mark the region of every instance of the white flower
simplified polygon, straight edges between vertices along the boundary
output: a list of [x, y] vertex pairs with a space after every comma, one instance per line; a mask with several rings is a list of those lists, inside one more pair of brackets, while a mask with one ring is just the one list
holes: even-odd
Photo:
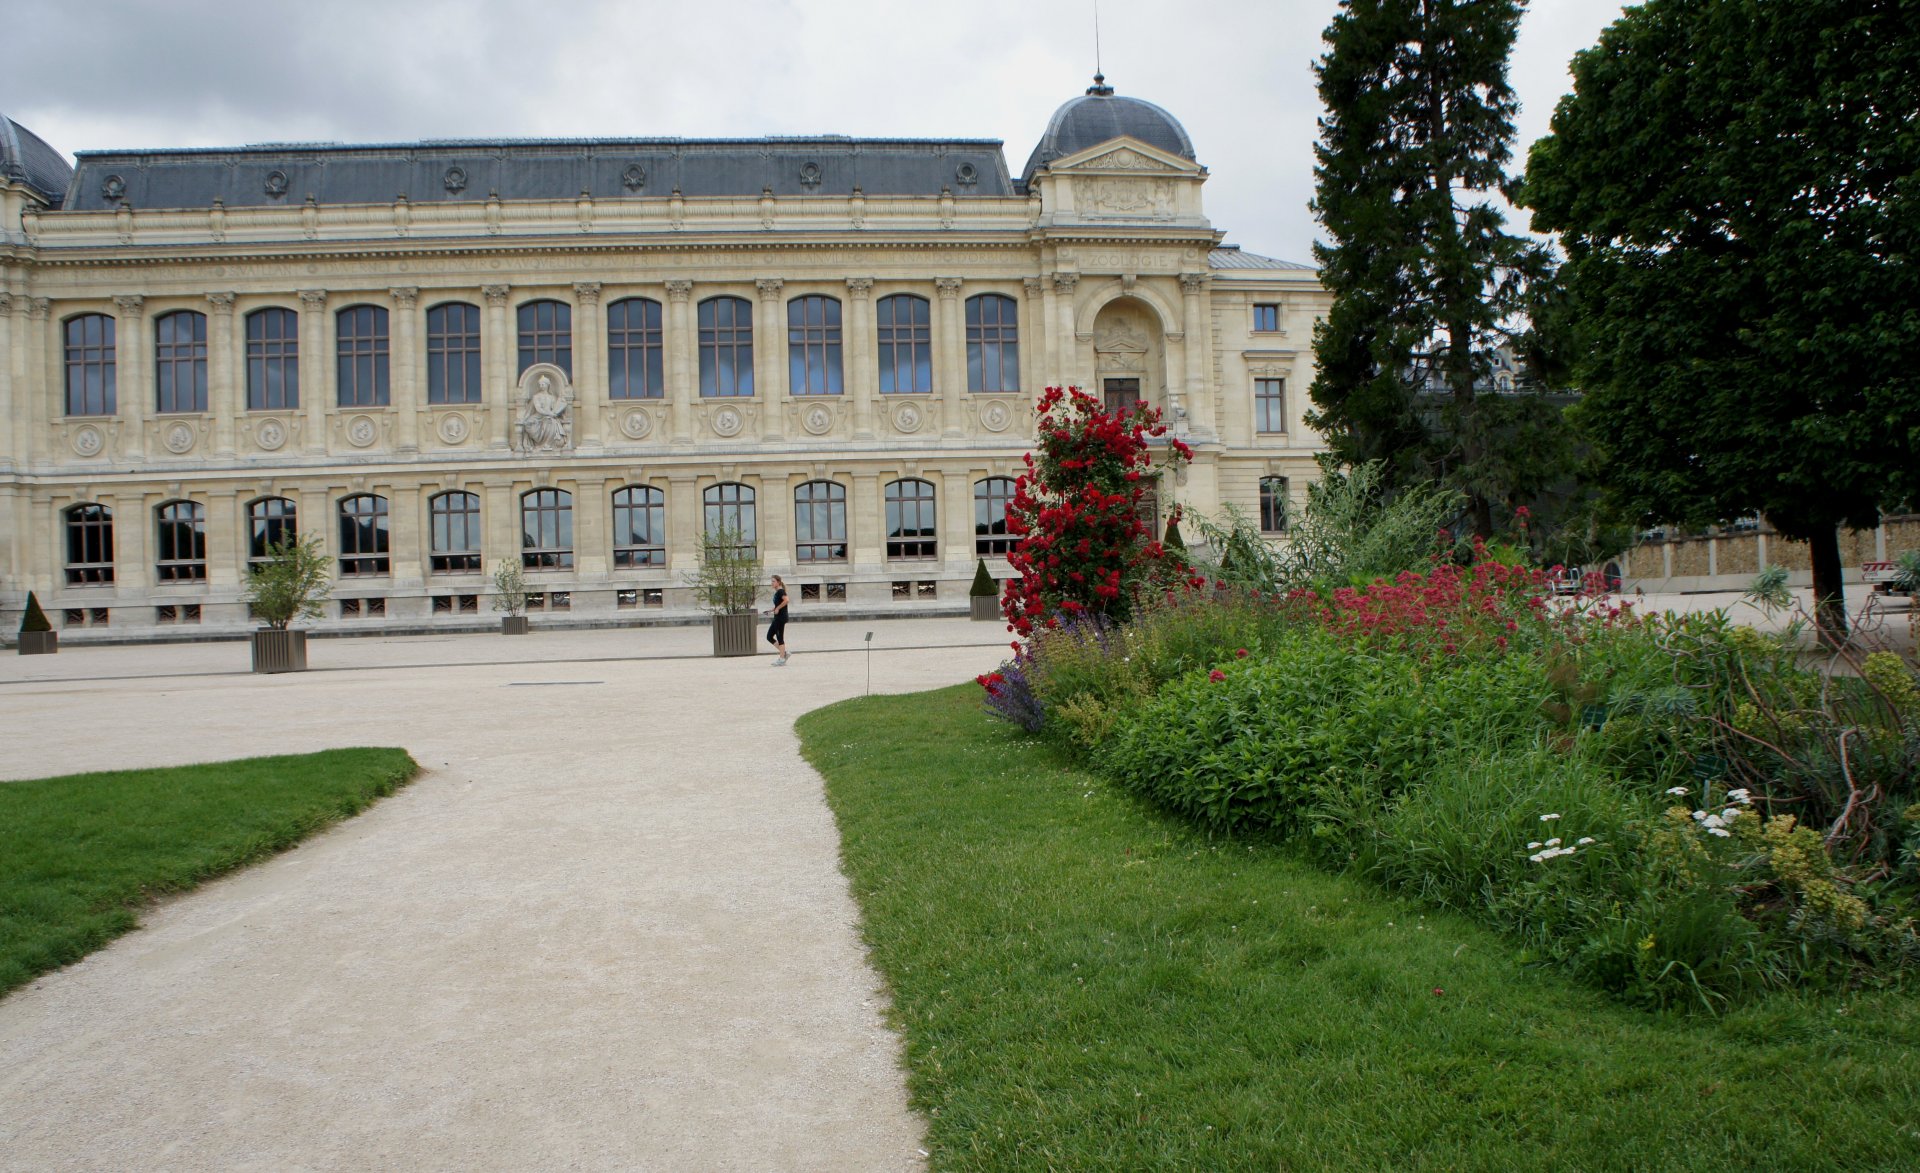
[[1560, 845], [1562, 841], [1560, 838], [1556, 837], [1546, 841], [1546, 845], [1550, 847], [1556, 847]]
[[1709, 817], [1704, 810], [1696, 810], [1691, 814], [1695, 821], [1703, 822]]
[[1688, 788], [1680, 785], [1667, 789], [1666, 793], [1671, 796], [1685, 796], [1688, 792]]
[[1527, 844], [1528, 850], [1533, 850], [1541, 848], [1544, 845], [1538, 841], [1532, 841]]
[[1730, 823], [1742, 813], [1741, 809], [1737, 807], [1728, 807], [1722, 814], [1721, 818], [1724, 823]]
[[1709, 833], [1719, 837], [1731, 837], [1731, 832], [1721, 827], [1715, 826], [1708, 828]]
[[1577, 842], [1576, 846], [1583, 846], [1596, 843], [1597, 841], [1592, 837], [1581, 837]]
[[1562, 816], [1558, 813], [1551, 813], [1540, 816], [1539, 821], [1546, 822], [1560, 819]]
[[1728, 799], [1743, 806], [1750, 806], [1752, 802], [1749, 789], [1742, 788], [1728, 791]]

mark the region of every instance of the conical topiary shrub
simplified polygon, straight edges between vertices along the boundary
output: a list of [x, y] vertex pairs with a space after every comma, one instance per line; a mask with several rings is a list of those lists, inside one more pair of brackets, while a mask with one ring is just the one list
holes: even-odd
[[35, 593], [30, 592], [19, 630], [21, 634], [52, 631], [52, 626], [39, 602]]
[[976, 572], [969, 593], [971, 597], [997, 597], [998, 593], [997, 585], [986, 566], [983, 558], [978, 560]]
[[54, 631], [35, 594], [30, 592], [19, 630], [17, 653], [24, 655], [57, 653], [58, 648], [58, 632]]
[[990, 621], [1001, 617], [999, 605], [999, 587], [981, 557], [978, 561], [976, 572], [970, 590], [970, 615], [973, 620]]

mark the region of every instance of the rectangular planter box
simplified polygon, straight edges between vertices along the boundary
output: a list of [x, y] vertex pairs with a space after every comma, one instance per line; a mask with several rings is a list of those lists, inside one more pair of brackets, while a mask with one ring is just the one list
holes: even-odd
[[19, 632], [17, 654], [22, 655], [56, 654], [58, 650], [58, 631], [50, 630], [42, 632]]
[[284, 630], [262, 629], [251, 633], [252, 671], [256, 673], [274, 673], [305, 670], [307, 666], [306, 641], [307, 632], [297, 630]]
[[501, 631], [503, 635], [524, 635], [529, 633], [529, 618], [523, 615], [518, 616], [506, 616], [502, 618]]
[[755, 652], [756, 616], [750, 612], [737, 614], [715, 615], [711, 617], [714, 652], [714, 656], [752, 656]]
[[1004, 619], [999, 597], [994, 596], [970, 596], [970, 618], [975, 621], [994, 621]]

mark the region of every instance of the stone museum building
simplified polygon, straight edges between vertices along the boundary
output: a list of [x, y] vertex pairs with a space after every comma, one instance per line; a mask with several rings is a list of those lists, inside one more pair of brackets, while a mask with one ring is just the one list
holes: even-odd
[[279, 143], [215, 149], [80, 151], [75, 166], [26, 128], [0, 115], [0, 616], [10, 633], [31, 589], [69, 639], [244, 631], [251, 626], [240, 594], [249, 564], [285, 533], [322, 536], [337, 573], [323, 631], [471, 625], [489, 609], [490, 571], [505, 559], [525, 566], [536, 616], [606, 623], [695, 614], [684, 576], [697, 564], [702, 531], [727, 525], [746, 534], [811, 615], [960, 609], [978, 557], [1004, 578], [1005, 514], [1044, 385], [1077, 383], [1116, 405], [1151, 403], [1196, 451], [1192, 467], [1158, 487], [1158, 500], [1212, 513], [1232, 502], [1279, 534], [1321, 442], [1302, 425], [1313, 323], [1328, 302], [1313, 269], [1228, 246], [1202, 208], [1207, 172], [1178, 120], [1097, 81], [1059, 109], [1018, 172], [995, 140], [807, 138], [456, 141], [391, 144]]

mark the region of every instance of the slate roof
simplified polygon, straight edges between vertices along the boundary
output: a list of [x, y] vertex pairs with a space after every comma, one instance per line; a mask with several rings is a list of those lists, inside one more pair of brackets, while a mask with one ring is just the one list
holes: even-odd
[[61, 154], [25, 127], [0, 114], [0, 176], [29, 187], [48, 200], [52, 207], [60, 207], [74, 170]]
[[817, 136], [757, 139], [658, 139], [446, 140], [396, 144], [284, 143], [227, 148], [81, 152], [66, 191], [68, 210], [111, 210], [124, 202], [135, 208], [205, 208], [217, 197], [228, 207], [300, 206], [310, 192], [320, 204], [389, 204], [403, 192], [412, 203], [484, 202], [493, 191], [503, 200], [574, 199], [585, 190], [596, 199], [669, 195], [677, 187], [685, 197], [779, 195], [845, 196], [858, 186], [868, 196], [903, 195], [1007, 196], [1017, 193], [998, 139], [918, 140]]
[[1023, 184], [1052, 160], [1122, 136], [1130, 136], [1191, 161], [1197, 161], [1192, 142], [1180, 122], [1161, 107], [1138, 98], [1117, 96], [1098, 74], [1084, 96], [1069, 100], [1054, 113], [1022, 172]]
[[1272, 258], [1244, 251], [1237, 245], [1225, 245], [1211, 250], [1209, 254], [1209, 269], [1313, 271], [1315, 266]]

